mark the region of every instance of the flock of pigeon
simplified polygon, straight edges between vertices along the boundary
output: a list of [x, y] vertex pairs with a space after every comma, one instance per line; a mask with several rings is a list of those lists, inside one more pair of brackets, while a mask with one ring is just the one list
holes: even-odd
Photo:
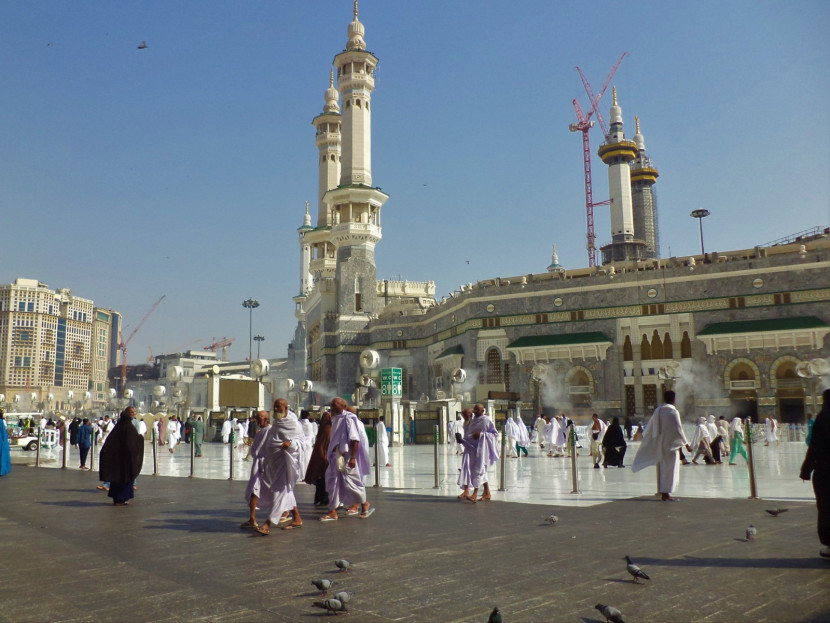
[[[346, 604], [350, 602], [355, 593], [348, 591], [340, 591], [321, 601], [314, 601], [312, 606], [326, 610], [328, 614], [337, 614], [348, 611]], [[595, 607], [603, 616], [607, 623], [624, 623], [621, 611], [613, 606], [598, 603]], [[632, 581], [637, 584], [641, 580], [651, 580], [648, 575], [627, 555], [624, 557], [627, 573], [632, 576]], [[321, 593], [321, 597], [326, 595], [337, 582], [327, 579], [316, 579], [311, 582]], [[490, 614], [487, 623], [503, 623], [503, 618], [500, 610], [496, 606]], [[348, 560], [340, 559], [334, 561], [335, 566], [342, 572], [347, 572], [352, 566]], [[757, 530], [753, 524], [746, 529], [746, 541], [754, 540], [757, 534]], [[765, 511], [770, 515], [776, 518], [781, 514], [788, 511], [785, 507]], [[554, 513], [543, 520], [552, 527], [558, 523], [559, 519]]]
[[[332, 596], [321, 601], [313, 601], [313, 606], [318, 608], [325, 609], [328, 614], [339, 614], [342, 612], [348, 612], [346, 604], [350, 602], [355, 593], [348, 591], [339, 591]], [[321, 591], [321, 596], [325, 596], [328, 592], [337, 582], [327, 579], [316, 579], [311, 582], [317, 589]], [[347, 572], [352, 566], [348, 560], [343, 559], [339, 559], [334, 561], [335, 566], [342, 572]]]
[[[594, 606], [605, 618], [606, 623], [624, 623], [621, 611], [612, 606], [599, 603]], [[623, 558], [626, 562], [626, 570], [632, 577], [633, 583], [639, 583], [639, 580], [650, 580], [650, 577], [627, 555]], [[499, 608], [494, 608], [488, 619], [488, 623], [503, 623], [503, 618]], [[746, 541], [754, 540], [757, 534], [757, 530], [754, 525], [750, 525], [746, 530]], [[766, 512], [776, 519], [780, 514], [787, 512], [788, 508], [778, 508], [776, 509], [767, 509]], [[552, 514], [543, 520], [551, 526], [555, 526], [559, 520], [558, 515]]]

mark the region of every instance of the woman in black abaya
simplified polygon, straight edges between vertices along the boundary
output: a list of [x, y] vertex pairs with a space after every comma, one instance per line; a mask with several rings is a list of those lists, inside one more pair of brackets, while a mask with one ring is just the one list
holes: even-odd
[[132, 421], [135, 416], [135, 408], [127, 407], [121, 414], [119, 420], [105, 441], [100, 453], [100, 481], [110, 482], [109, 495], [113, 500], [114, 505], [128, 505], [134, 496], [134, 482], [141, 470], [144, 454], [144, 440], [134, 426]]

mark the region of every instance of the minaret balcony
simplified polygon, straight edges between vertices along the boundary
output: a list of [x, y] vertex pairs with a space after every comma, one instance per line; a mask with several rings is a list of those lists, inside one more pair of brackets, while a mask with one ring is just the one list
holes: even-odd
[[336, 270], [336, 258], [321, 258], [311, 260], [309, 264], [309, 271], [313, 274], [319, 274], [324, 277], [334, 277]]
[[381, 227], [370, 223], [351, 222], [338, 224], [333, 226], [331, 232], [331, 240], [336, 247], [344, 246], [370, 244], [375, 245], [382, 239]]

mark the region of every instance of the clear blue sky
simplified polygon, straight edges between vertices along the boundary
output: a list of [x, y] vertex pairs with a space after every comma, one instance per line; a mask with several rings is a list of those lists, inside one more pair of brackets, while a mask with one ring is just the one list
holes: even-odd
[[[368, 48], [380, 58], [373, 104], [373, 177], [390, 197], [383, 209], [383, 239], [377, 248], [378, 277], [436, 281], [438, 299], [467, 281], [545, 271], [553, 242], [566, 268], [587, 266], [580, 135], [569, 133], [575, 97], [588, 106], [575, 66], [579, 65], [597, 89], [622, 51], [629, 52], [615, 78], [629, 138], [639, 114], [648, 152], [658, 168], [659, 223], [663, 257], [699, 251], [697, 222], [688, 213], [703, 206], [713, 214], [703, 222], [707, 250], [745, 249], [830, 220], [830, 2], [678, 2], [418, 1], [363, 0], [359, 6]], [[247, 358], [248, 315], [241, 302], [252, 295], [262, 304], [254, 313], [254, 333], [264, 334], [263, 356], [282, 357], [294, 330], [293, 301], [299, 284], [297, 234], [307, 199], [316, 210], [317, 156], [311, 119], [322, 110], [331, 61], [345, 46], [352, 1], [184, 2], [166, 0], [134, 3], [74, 1], [6, 2], [0, 10], [0, 169], [3, 237], [0, 283], [31, 277], [123, 312], [127, 336], [162, 293], [168, 297], [131, 342], [129, 361], [136, 364], [150, 355], [203, 346], [213, 337], [236, 337], [230, 358]], [[607, 170], [594, 156], [595, 201], [607, 198]], [[611, 239], [607, 208], [596, 209], [597, 243]], [[600, 104], [607, 119], [611, 89]], [[601, 138], [596, 128], [591, 135], [594, 154]]]

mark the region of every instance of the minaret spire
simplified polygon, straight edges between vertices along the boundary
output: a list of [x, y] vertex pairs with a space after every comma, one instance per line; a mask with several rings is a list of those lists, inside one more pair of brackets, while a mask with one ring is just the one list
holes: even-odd
[[354, 0], [354, 20], [357, 21], [358, 19], [358, 0]]

